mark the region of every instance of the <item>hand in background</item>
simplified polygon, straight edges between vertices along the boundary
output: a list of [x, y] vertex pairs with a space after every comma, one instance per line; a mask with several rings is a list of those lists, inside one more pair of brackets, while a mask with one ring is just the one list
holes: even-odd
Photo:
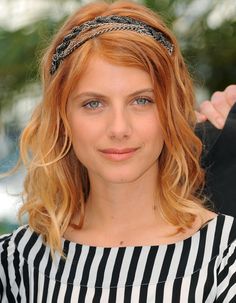
[[209, 120], [216, 128], [221, 129], [223, 128], [229, 112], [232, 107], [236, 101], [236, 85], [230, 85], [223, 91], [218, 91], [213, 94], [210, 100], [203, 101], [200, 105], [198, 111], [196, 111], [197, 121], [199, 122], [203, 122], [207, 120]]

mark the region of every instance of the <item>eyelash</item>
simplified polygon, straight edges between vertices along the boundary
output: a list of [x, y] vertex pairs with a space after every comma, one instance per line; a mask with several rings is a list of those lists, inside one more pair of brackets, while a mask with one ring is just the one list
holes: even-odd
[[152, 99], [145, 97], [140, 96], [142, 97], [137, 97], [134, 101], [138, 100], [143, 99], [147, 101], [148, 101], [148, 103], [142, 104], [139, 105], [144, 105], [152, 103], [154, 103]]
[[[101, 101], [95, 99], [93, 100], [92, 100], [88, 102], [81, 107], [83, 107], [90, 110], [95, 110], [99, 108], [101, 107], [99, 106], [95, 108], [89, 107], [90, 104], [94, 102], [102, 104], [101, 103]], [[145, 99], [143, 100], [148, 101], [148, 102], [144, 104], [140, 104], [138, 105], [144, 106], [155, 102], [152, 99], [145, 97], [140, 96], [140, 97], [135, 98], [134, 101], [140, 100], [141, 99]]]
[[81, 107], [83, 107], [90, 110], [94, 110], [100, 107], [94, 108], [88, 106], [92, 104], [91, 103], [95, 102], [98, 103], [102, 103], [100, 101], [96, 100], [92, 100], [88, 102]]

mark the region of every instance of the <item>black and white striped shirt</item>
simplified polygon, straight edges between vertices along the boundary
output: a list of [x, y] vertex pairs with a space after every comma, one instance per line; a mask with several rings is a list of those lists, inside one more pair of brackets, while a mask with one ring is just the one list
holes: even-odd
[[63, 239], [64, 251], [67, 256], [65, 262], [57, 253], [53, 262], [50, 257], [50, 248], [44, 245], [40, 236], [30, 230], [28, 226], [21, 227], [10, 235], [0, 237], [0, 302], [49, 302], [55, 303], [84, 302], [119, 303], [128, 302], [137, 303], [170, 302], [174, 303], [197, 302], [236, 302], [236, 220], [231, 216], [219, 215], [203, 228], [189, 238], [174, 244], [154, 246], [117, 247], [107, 248], [76, 244]]

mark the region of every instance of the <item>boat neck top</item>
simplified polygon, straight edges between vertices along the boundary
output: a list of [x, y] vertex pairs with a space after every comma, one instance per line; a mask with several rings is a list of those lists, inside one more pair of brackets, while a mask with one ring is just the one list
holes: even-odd
[[115, 303], [130, 302], [134, 303], [171, 302], [175, 303], [194, 302], [236, 302], [236, 221], [233, 217], [220, 214], [190, 237], [172, 244], [141, 246], [102, 247], [75, 243], [62, 238], [63, 251], [66, 257], [64, 260], [57, 252], [52, 260], [49, 246], [44, 244], [41, 236], [32, 231], [28, 226], [21, 227], [10, 235], [0, 237], [0, 301], [7, 302], [13, 302], [20, 298], [21, 302], [84, 302]]

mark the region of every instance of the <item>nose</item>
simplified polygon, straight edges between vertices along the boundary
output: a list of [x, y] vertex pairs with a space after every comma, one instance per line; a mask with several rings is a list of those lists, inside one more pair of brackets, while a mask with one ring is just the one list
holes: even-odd
[[123, 108], [112, 108], [107, 129], [109, 137], [113, 139], [122, 140], [122, 139], [130, 137], [132, 130], [132, 123], [131, 119], [130, 114], [127, 109]]

